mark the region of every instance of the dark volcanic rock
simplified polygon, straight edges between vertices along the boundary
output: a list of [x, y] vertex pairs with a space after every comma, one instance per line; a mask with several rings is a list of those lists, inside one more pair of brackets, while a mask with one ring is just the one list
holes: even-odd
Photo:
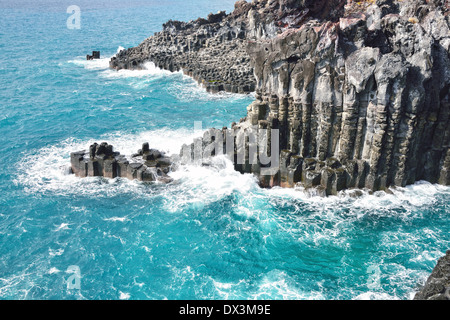
[[[245, 128], [252, 125], [280, 130], [280, 150], [287, 149], [295, 156], [326, 162], [327, 170], [322, 171], [322, 186], [331, 195], [345, 188], [357, 187], [383, 191], [392, 186], [403, 186], [422, 180], [449, 185], [450, 169], [450, 103], [449, 99], [450, 77], [450, 38], [448, 2], [442, 1], [337, 1], [301, 1], [279, 0], [275, 1], [261, 1], [249, 11], [248, 50], [256, 79], [256, 101], [249, 107], [247, 118], [236, 127]], [[301, 177], [294, 180], [308, 187], [316, 186], [320, 173], [318, 168], [304, 168]], [[286, 185], [283, 177], [280, 184]]]
[[228, 15], [223, 11], [216, 14], [210, 14], [207, 19], [200, 18], [191, 22], [170, 21], [164, 24], [162, 31], [147, 39], [137, 47], [121, 51], [110, 62], [110, 67], [117, 70], [124, 69], [141, 69], [146, 62], [152, 62], [159, 68], [169, 70], [173, 72], [182, 70], [186, 74], [192, 77], [205, 87], [210, 92], [227, 91], [237, 93], [253, 92], [255, 88], [255, 82], [249, 57], [246, 51], [246, 15], [249, 8], [246, 3], [237, 3], [235, 12]]
[[[113, 152], [113, 146], [105, 142], [99, 145], [95, 143], [89, 147], [89, 152], [83, 151], [75, 152], [71, 154], [71, 167], [72, 173], [79, 177], [101, 177], [114, 179], [118, 177], [127, 178], [131, 180], [135, 179], [144, 182], [152, 182], [157, 181], [165, 183], [169, 183], [173, 180], [167, 175], [170, 171], [172, 166], [172, 162], [170, 158], [164, 156], [164, 154], [156, 150], [150, 148], [148, 143], [144, 143], [141, 150], [137, 153], [135, 158], [139, 157], [142, 161], [138, 162], [139, 159], [133, 159], [137, 161], [130, 163], [126, 158], [118, 152]], [[151, 155], [152, 161], [143, 161]]]
[[438, 261], [437, 265], [428, 279], [425, 285], [416, 295], [414, 299], [417, 300], [450, 300], [450, 251], [448, 251], [447, 254]]
[[[365, 187], [372, 190], [382, 190], [392, 186], [404, 186], [419, 180], [426, 180], [434, 183], [449, 184], [450, 134], [449, 118], [450, 112], [449, 90], [450, 84], [450, 39], [448, 3], [441, 1], [376, 1], [373, 5], [368, 1], [355, 2], [335, 1], [298, 1], [272, 1], [274, 8], [289, 8], [280, 12], [282, 21], [295, 21], [289, 18], [299, 11], [309, 11], [300, 24], [285, 23], [281, 33], [255, 33], [255, 41], [249, 41], [248, 48], [257, 83], [257, 100], [249, 110], [246, 121], [276, 123], [275, 128], [280, 130], [280, 145], [298, 156], [329, 162], [330, 157], [343, 165], [336, 177], [328, 170], [323, 180], [328, 194], [347, 187]], [[253, 25], [262, 30], [272, 30], [279, 18], [259, 13]], [[262, 107], [271, 110], [262, 118], [259, 111]], [[304, 183], [308, 186], [315, 182], [307, 179]], [[329, 183], [337, 183], [332, 189]]]
[[[111, 68], [141, 68], [146, 61], [152, 61], [159, 67], [173, 71], [182, 70], [204, 84], [209, 91], [215, 92], [223, 90], [234, 92], [256, 91], [256, 100], [248, 108], [247, 117], [233, 125], [233, 129], [247, 131], [262, 129], [279, 130], [280, 168], [270, 171], [264, 170], [268, 165], [254, 164], [250, 158], [234, 165], [238, 171], [258, 175], [262, 186], [294, 186], [319, 187], [320, 194], [334, 194], [346, 188], [366, 188], [374, 191], [385, 190], [392, 186], [405, 186], [420, 180], [450, 185], [450, 39], [449, 2], [445, 0], [411, 0], [405, 1], [383, 0], [370, 1], [320, 0], [260, 0], [250, 2], [238, 1], [233, 12], [227, 15], [223, 12], [190, 22], [170, 21], [163, 26], [163, 31], [149, 38], [137, 47], [122, 51], [110, 61]], [[181, 154], [186, 157], [203, 154], [205, 150], [197, 150], [193, 143]], [[250, 149], [247, 144], [228, 156], [235, 161], [240, 151]], [[75, 169], [83, 173], [85, 168], [81, 162]], [[147, 154], [147, 160], [152, 162], [152, 156]], [[206, 150], [207, 157], [214, 154]]]

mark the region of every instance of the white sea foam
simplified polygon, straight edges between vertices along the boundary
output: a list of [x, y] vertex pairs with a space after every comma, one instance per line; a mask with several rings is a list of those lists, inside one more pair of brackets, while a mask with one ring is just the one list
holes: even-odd
[[[194, 79], [186, 75], [182, 71], [172, 72], [159, 68], [152, 62], [147, 62], [143, 64], [141, 69], [131, 70], [126, 69], [116, 70], [109, 69], [109, 62], [114, 55], [104, 58], [92, 60], [88, 60], [84, 57], [78, 57], [67, 62], [83, 67], [88, 70], [98, 71], [99, 76], [106, 79], [125, 79], [127, 78], [140, 80], [130, 84], [136, 88], [142, 88], [147, 86], [153, 82], [168, 77], [176, 81], [171, 81], [167, 87], [168, 92], [182, 101], [188, 102], [201, 101], [215, 101], [227, 99], [229, 101], [235, 99], [240, 99], [246, 95], [225, 92], [215, 93], [208, 93], [203, 86], [199, 85]], [[116, 54], [125, 48], [118, 47]], [[254, 94], [247, 94], [250, 96], [254, 96]]]
[[92, 60], [88, 60], [84, 59], [84, 61], [81, 57], [73, 60], [69, 60], [68, 63], [71, 63], [76, 65], [81, 66], [88, 70], [105, 70], [109, 68], [109, 64], [110, 58], [104, 58]]
[[115, 54], [108, 56], [104, 58], [91, 60], [86, 60], [86, 57], [78, 57], [73, 60], [69, 60], [68, 63], [69, 63], [81, 66], [89, 70], [104, 70], [109, 69], [109, 62], [114, 55], [118, 53], [124, 49], [123, 47], [119, 46]]
[[450, 195], [450, 188], [445, 186], [435, 185], [424, 181], [420, 181], [404, 188], [391, 188], [390, 193], [382, 192], [371, 193], [361, 190], [361, 196], [354, 196], [352, 190], [342, 192], [337, 196], [324, 197], [314, 196], [312, 197], [301, 189], [293, 189], [275, 188], [263, 191], [268, 195], [284, 202], [294, 199], [310, 205], [317, 210], [326, 209], [330, 211], [336, 212], [335, 208], [350, 208], [348, 215], [356, 215], [377, 214], [384, 215], [389, 212], [394, 212], [393, 209], [402, 209], [402, 213], [395, 212], [396, 215], [402, 215], [406, 217], [413, 211], [418, 207], [433, 205], [436, 201], [436, 196], [444, 194]]
[[175, 81], [169, 84], [167, 91], [174, 96], [179, 100], [187, 102], [206, 101], [218, 101], [226, 99], [227, 101], [231, 101], [241, 99], [246, 96], [254, 97], [254, 94], [243, 94], [231, 93], [223, 91], [218, 93], [211, 93], [207, 92], [205, 88], [197, 83], [195, 80], [190, 77], [185, 75], [180, 72], [181, 76]]
[[52, 257], [57, 256], [61, 256], [64, 252], [65, 250], [61, 248], [56, 250], [50, 249], [49, 250], [49, 255]]
[[234, 170], [233, 163], [223, 156], [213, 158], [210, 166], [204, 167], [205, 166], [190, 165], [182, 166], [170, 176], [181, 183], [175, 187], [179, 192], [173, 192], [169, 195], [170, 205], [167, 209], [171, 211], [175, 211], [181, 209], [187, 205], [192, 205], [200, 207], [221, 199], [232, 194], [234, 192], [245, 195], [257, 188], [256, 180], [254, 176], [249, 174], [243, 175]]
[[400, 300], [398, 297], [389, 295], [390, 294], [384, 293], [382, 293], [369, 291], [361, 294], [360, 294], [353, 299], [354, 300]]
[[122, 300], [126, 300], [130, 299], [131, 295], [129, 293], [125, 293], [120, 291], [119, 294], [119, 299]]
[[[135, 78], [144, 78], [145, 80], [152, 81], [171, 76], [180, 78], [183, 76], [181, 72], [172, 72], [158, 68], [153, 62], [148, 62], [143, 64], [141, 69], [131, 70], [126, 69], [118, 70], [114, 70], [109, 68], [109, 62], [115, 54], [101, 59], [88, 60], [84, 57], [78, 57], [72, 60], [69, 60], [68, 63], [74, 64], [82, 67], [87, 70], [91, 70], [98, 71], [99, 76], [108, 79]], [[125, 48], [119, 47], [116, 53], [118, 53]]]
[[66, 230], [70, 229], [69, 226], [69, 224], [67, 223], [62, 223], [61, 225], [57, 226], [55, 230], [53, 231], [57, 232], [62, 230]]
[[[256, 300], [269, 299], [272, 297], [276, 297], [277, 299], [290, 300], [309, 300], [309, 297], [300, 291], [296, 290], [288, 285], [284, 279], [276, 281], [269, 281], [265, 280], [258, 288], [257, 292], [252, 295], [252, 298]], [[319, 295], [316, 299], [320, 299]]]
[[[9, 297], [11, 291], [15, 293], [15, 296], [21, 296], [26, 297], [28, 293], [29, 289], [34, 284], [30, 280], [30, 276], [34, 275], [27, 270], [18, 273], [4, 278], [0, 276], [0, 298], [7, 294]], [[28, 284], [27, 288], [19, 287], [24, 284]]]
[[143, 64], [142, 69], [137, 70], [133, 70], [123, 69], [117, 71], [115, 70], [109, 69], [109, 61], [108, 63], [107, 70], [103, 71], [100, 75], [106, 78], [114, 79], [115, 78], [148, 78], [152, 80], [157, 80], [164, 77], [172, 76], [176, 76], [180, 73], [173, 73], [169, 71], [161, 69], [155, 66], [154, 62], [147, 62]]
[[281, 270], [273, 270], [265, 274], [261, 274], [259, 278], [256, 282], [250, 281], [247, 279], [242, 279], [233, 283], [225, 283], [210, 277], [210, 279], [217, 293], [221, 299], [229, 300], [236, 299], [242, 299], [243, 296], [253, 300], [275, 299], [284, 300], [322, 300], [326, 298], [321, 291], [321, 285], [319, 284], [319, 290], [305, 291], [300, 287], [298, 282]]
[[412, 262], [416, 262], [420, 263], [427, 262], [431, 262], [433, 263], [443, 256], [443, 254], [441, 251], [437, 250], [431, 251], [426, 250], [421, 252], [420, 253], [419, 251], [415, 257], [411, 259]]
[[77, 140], [72, 138], [65, 140], [58, 144], [37, 150], [32, 157], [28, 156], [23, 158], [18, 165], [18, 175], [13, 182], [23, 185], [26, 191], [33, 193], [38, 193], [50, 191], [59, 194], [91, 194], [96, 196], [101, 195], [107, 196], [112, 194], [134, 192], [138, 194], [147, 194], [148, 192], [140, 182], [123, 179], [123, 181], [105, 179], [102, 184], [98, 178], [91, 178], [81, 179], [69, 174], [70, 162], [70, 153], [75, 151], [86, 150], [95, 142], [107, 142], [113, 145], [116, 151], [128, 156], [136, 152], [144, 142], [149, 142], [151, 147], [165, 152], [169, 155], [178, 154], [183, 144], [192, 142], [198, 134], [188, 129], [169, 130], [165, 129], [153, 130], [136, 134], [132, 134], [117, 132], [113, 134], [103, 136], [99, 139], [93, 139], [86, 141]]
[[[146, 63], [143, 65], [141, 70], [130, 70], [124, 69], [117, 71], [109, 68], [109, 62], [115, 54], [101, 59], [88, 60], [84, 57], [78, 57], [72, 60], [69, 60], [68, 63], [74, 64], [83, 67], [88, 70], [94, 70], [101, 71], [99, 75], [106, 78], [130, 78], [134, 77], [138, 78], [147, 77], [157, 77], [168, 76], [179, 73], [173, 73], [169, 71], [163, 70], [155, 66], [155, 64], [151, 62]], [[125, 48], [119, 46], [116, 53], [118, 53]]]
[[50, 274], [56, 274], [61, 272], [58, 268], [54, 267], [53, 267], [47, 272]]
[[111, 218], [105, 218], [104, 221], [115, 222], [125, 222], [130, 220], [126, 217], [113, 217]]
[[217, 293], [221, 299], [228, 300], [235, 299], [239, 299], [239, 293], [246, 290], [239, 289], [242, 287], [246, 288], [244, 287], [248, 284], [248, 280], [239, 280], [238, 282], [234, 283], [227, 283], [221, 282], [210, 277], [209, 278], [209, 279], [212, 283]]
[[69, 62], [83, 67], [88, 70], [94, 70], [99, 71], [99, 76], [106, 78], [112, 79], [127, 78], [148, 78], [152, 80], [157, 80], [163, 77], [172, 76], [179, 76], [181, 73], [174, 73], [159, 68], [155, 66], [154, 62], [148, 62], [143, 64], [142, 68], [138, 70], [134, 70], [122, 69], [117, 71], [109, 68], [109, 64], [111, 57], [107, 58], [104, 58], [92, 60], [84, 60], [80, 59], [70, 60]]

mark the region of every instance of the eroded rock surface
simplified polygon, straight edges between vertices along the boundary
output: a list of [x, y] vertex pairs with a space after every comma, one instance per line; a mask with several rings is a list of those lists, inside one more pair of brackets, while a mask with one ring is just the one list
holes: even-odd
[[106, 143], [96, 144], [91, 145], [89, 151], [84, 150], [77, 152], [71, 153], [71, 167], [72, 173], [81, 178], [90, 177], [103, 177], [112, 179], [120, 177], [145, 182], [159, 182], [168, 183], [173, 180], [167, 175], [170, 171], [172, 164], [172, 160], [157, 150], [151, 149], [148, 143], [144, 143], [141, 149], [129, 159], [125, 156], [113, 151], [113, 146]]
[[429, 278], [424, 286], [416, 295], [414, 299], [417, 300], [450, 300], [450, 251], [448, 251], [445, 256], [440, 259], [437, 264]]
[[138, 68], [146, 61], [153, 61], [159, 67], [173, 71], [182, 69], [204, 84], [211, 91], [247, 92], [256, 89], [256, 100], [248, 108], [247, 117], [233, 126], [233, 130], [277, 129], [280, 133], [279, 140], [280, 168], [269, 175], [259, 173], [264, 165], [236, 164], [237, 171], [258, 174], [262, 186], [271, 187], [275, 186], [292, 187], [300, 184], [329, 195], [350, 188], [366, 188], [374, 191], [385, 190], [391, 186], [405, 186], [420, 180], [450, 185], [450, 132], [449, 119], [450, 57], [449, 0], [411, 0], [407, 1], [385, 0], [349, 1], [343, 0], [260, 0], [251, 2], [237, 1], [234, 12], [228, 15], [223, 12], [190, 22], [169, 21], [161, 32], [146, 40], [140, 46], [120, 52], [110, 63], [113, 68]]
[[[299, 162], [298, 157], [315, 165], [300, 165], [305, 172], [292, 182], [300, 182], [307, 186], [320, 186], [333, 195], [336, 190], [355, 187], [382, 190], [390, 186], [403, 186], [421, 180], [450, 185], [450, 128], [449, 124], [450, 40], [448, 1], [440, 1], [339, 1], [286, 1], [258, 1], [270, 7], [290, 6], [289, 14], [280, 20], [255, 18], [259, 30], [272, 30], [283, 21], [287, 22], [275, 32], [255, 32], [255, 41], [249, 41], [248, 49], [256, 79], [256, 101], [250, 106], [247, 118], [239, 126], [244, 127], [249, 124], [279, 129], [283, 163]], [[286, 170], [282, 167], [273, 185], [293, 185], [287, 182]], [[332, 168], [325, 164], [332, 158], [342, 164], [337, 168]], [[295, 18], [296, 14], [303, 17], [301, 21]]]

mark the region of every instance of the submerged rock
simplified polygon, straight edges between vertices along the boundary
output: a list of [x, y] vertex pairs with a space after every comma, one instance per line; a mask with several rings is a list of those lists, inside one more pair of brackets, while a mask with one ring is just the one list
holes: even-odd
[[143, 147], [133, 159], [136, 162], [131, 162], [124, 156], [119, 153], [113, 151], [113, 146], [106, 143], [99, 144], [95, 143], [89, 147], [89, 151], [79, 151], [71, 154], [71, 165], [72, 173], [79, 177], [101, 177], [114, 179], [118, 177], [127, 178], [131, 180], [138, 180], [144, 182], [157, 182], [169, 183], [173, 180], [167, 175], [170, 171], [172, 166], [172, 161], [162, 153], [156, 150], [150, 149], [148, 143], [144, 143]]

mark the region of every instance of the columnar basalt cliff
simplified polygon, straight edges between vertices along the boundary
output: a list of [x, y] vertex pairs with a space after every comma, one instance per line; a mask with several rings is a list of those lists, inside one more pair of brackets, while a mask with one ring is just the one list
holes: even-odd
[[136, 154], [131, 155], [130, 159], [118, 152], [114, 152], [113, 146], [105, 142], [100, 144], [95, 143], [89, 147], [89, 151], [85, 150], [71, 153], [71, 172], [77, 176], [82, 178], [91, 177], [101, 177], [113, 179], [116, 178], [127, 178], [131, 180], [136, 180], [144, 182], [156, 182], [169, 183], [173, 180], [167, 175], [171, 169], [172, 165], [172, 160], [159, 151], [150, 148], [148, 143], [144, 143], [141, 150], [140, 148]]
[[139, 46], [122, 51], [112, 58], [110, 67], [117, 70], [124, 69], [141, 69], [146, 62], [152, 62], [159, 68], [173, 71], [182, 71], [196, 80], [205, 87], [207, 91], [215, 93], [221, 91], [237, 93], [247, 93], [255, 91], [255, 82], [248, 54], [246, 52], [246, 12], [237, 8], [233, 13], [228, 15], [224, 12], [209, 15], [207, 19], [200, 18], [191, 22], [170, 21], [163, 25], [163, 30], [143, 42]]
[[[262, 31], [254, 33], [254, 40], [249, 40], [248, 49], [257, 82], [256, 100], [249, 108], [247, 119], [237, 127], [253, 125], [280, 129], [281, 133], [281, 168], [277, 178], [271, 180], [271, 185], [293, 186], [297, 182], [325, 189], [327, 194], [333, 194], [345, 188], [363, 187], [373, 190], [385, 189], [390, 186], [403, 186], [422, 180], [449, 185], [450, 181], [450, 128], [449, 124], [450, 42], [448, 1], [390, 1], [386, 0], [353, 2], [339, 1], [286, 1], [258, 1], [263, 13], [269, 7], [284, 13], [283, 6], [291, 8], [287, 16], [278, 21], [264, 20], [260, 10], [250, 15], [253, 29], [270, 30], [284, 21], [277, 34]], [[282, 164], [302, 172], [291, 180]]]
[[[249, 106], [247, 117], [232, 126], [234, 130], [278, 129], [280, 133], [280, 166], [269, 175], [261, 175], [262, 165], [236, 164], [236, 169], [244, 173], [256, 173], [263, 187], [302, 185], [307, 188], [315, 188], [328, 196], [349, 188], [366, 188], [372, 190], [385, 190], [391, 186], [403, 186], [421, 180], [450, 185], [450, 128], [449, 123], [450, 53], [449, 0], [368, 0], [359, 2], [348, 0], [261, 0], [251, 2], [237, 1], [233, 13], [227, 15], [223, 12], [187, 23], [171, 21], [164, 25], [163, 31], [144, 41], [140, 46], [123, 51], [111, 60], [111, 68], [139, 68], [147, 61], [152, 61], [159, 67], [173, 71], [182, 70], [204, 84], [209, 91], [256, 92], [256, 101]], [[222, 138], [226, 140], [228, 130], [222, 130]]]

